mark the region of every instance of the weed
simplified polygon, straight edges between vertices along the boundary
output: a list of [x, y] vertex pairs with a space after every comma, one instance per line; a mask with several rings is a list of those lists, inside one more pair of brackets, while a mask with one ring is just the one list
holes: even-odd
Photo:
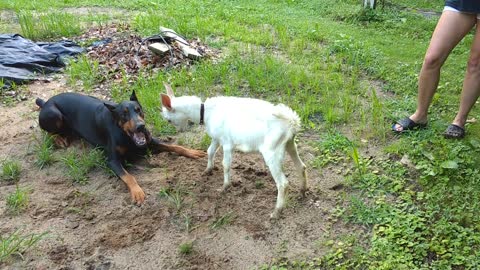
[[173, 205], [177, 212], [178, 212], [184, 207], [185, 195], [188, 194], [180, 185], [178, 185], [173, 188], [162, 188], [159, 192], [158, 196], [161, 198], [166, 198], [168, 202], [169, 202]]
[[6, 204], [7, 208], [10, 213], [15, 215], [18, 214], [23, 211], [28, 207], [29, 201], [29, 197], [28, 193], [31, 191], [27, 190], [29, 189], [21, 188], [17, 185], [14, 193], [9, 194], [6, 199]]
[[219, 229], [228, 225], [232, 223], [232, 222], [235, 218], [235, 215], [231, 212], [229, 212], [217, 218], [212, 222], [211, 226], [211, 229]]
[[17, 12], [18, 20], [22, 30], [22, 34], [27, 38], [34, 40], [47, 39], [61, 37], [66, 37], [80, 34], [81, 30], [79, 22], [75, 16], [71, 14], [59, 12], [43, 13], [37, 13], [27, 10], [21, 10]]
[[55, 160], [54, 155], [53, 157], [54, 143], [53, 137], [46, 132], [42, 131], [40, 138], [35, 137], [36, 143], [34, 147], [35, 157], [36, 155], [35, 165], [42, 169], [47, 166], [51, 165]]
[[6, 261], [13, 255], [17, 255], [23, 258], [22, 254], [26, 251], [32, 247], [45, 237], [48, 233], [46, 232], [38, 234], [33, 233], [24, 235], [21, 234], [19, 229], [8, 235], [0, 234], [0, 263]]
[[259, 180], [255, 181], [255, 188], [257, 189], [261, 189], [265, 187], [265, 182], [262, 180]]
[[67, 168], [67, 174], [72, 181], [76, 183], [83, 184], [88, 184], [88, 174], [91, 170], [95, 168], [106, 169], [106, 165], [105, 158], [104, 154], [102, 150], [97, 148], [91, 150], [87, 153], [79, 153], [73, 148], [67, 152], [65, 156], [61, 158], [61, 160]]
[[11, 159], [7, 159], [1, 162], [2, 170], [1, 179], [6, 181], [17, 182], [19, 180], [21, 172], [21, 166], [19, 161]]
[[205, 133], [201, 140], [199, 144], [199, 148], [205, 150], [207, 150], [211, 143], [211, 138], [206, 134]]
[[193, 242], [186, 242], [181, 244], [180, 243], [179, 250], [180, 254], [184, 255], [188, 255], [192, 253], [193, 249]]
[[94, 85], [104, 80], [105, 78], [100, 68], [98, 61], [94, 60], [90, 60], [87, 56], [81, 54], [76, 60], [71, 62], [67, 68], [66, 72], [69, 75], [68, 80], [68, 84], [74, 85], [77, 81], [81, 81], [83, 86], [87, 91], [91, 90]]

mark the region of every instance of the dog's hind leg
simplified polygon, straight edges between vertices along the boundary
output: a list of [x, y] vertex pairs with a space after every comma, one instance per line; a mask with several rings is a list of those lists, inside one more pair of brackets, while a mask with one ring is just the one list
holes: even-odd
[[56, 106], [52, 104], [48, 104], [48, 105], [42, 108], [39, 114], [39, 124], [41, 128], [49, 133], [54, 136], [54, 141], [57, 146], [62, 147], [68, 147], [69, 145], [68, 134], [69, 136], [69, 128], [66, 124], [64, 120], [64, 116]]

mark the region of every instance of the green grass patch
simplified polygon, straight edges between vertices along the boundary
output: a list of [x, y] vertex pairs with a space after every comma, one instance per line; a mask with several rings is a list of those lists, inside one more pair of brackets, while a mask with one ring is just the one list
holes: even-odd
[[236, 217], [233, 213], [234, 212], [229, 212], [225, 214], [217, 217], [216, 217], [214, 221], [211, 223], [210, 228], [216, 230], [214, 229], [219, 229], [229, 225], [233, 222]]
[[193, 251], [193, 242], [186, 242], [179, 245], [179, 253], [183, 255], [188, 255], [192, 253]]
[[34, 153], [36, 157], [35, 164], [37, 166], [41, 169], [45, 168], [45, 167], [49, 166], [55, 162], [54, 151], [54, 141], [53, 137], [46, 132], [42, 131], [40, 137], [35, 137]]
[[109, 170], [106, 164], [106, 159], [102, 150], [98, 148], [86, 150], [89, 152], [83, 151], [81, 152], [74, 148], [70, 148], [66, 153], [61, 159], [61, 160], [67, 169], [66, 173], [71, 180], [75, 183], [82, 184], [87, 184], [89, 180], [88, 173], [96, 168], [106, 170], [104, 171], [109, 171]]
[[6, 199], [6, 205], [9, 213], [15, 215], [19, 214], [27, 208], [29, 203], [29, 194], [30, 190], [26, 188], [20, 188], [17, 184], [15, 191], [7, 196]]
[[45, 13], [38, 13], [33, 11], [21, 9], [17, 13], [17, 17], [22, 31], [22, 35], [27, 38], [35, 41], [42, 40], [79, 35], [81, 32], [80, 24], [78, 18], [72, 14], [54, 11]]
[[24, 234], [19, 230], [17, 230], [10, 234], [0, 234], [0, 263], [5, 262], [14, 255], [20, 256], [23, 260], [24, 258], [22, 254], [34, 246], [45, 237], [48, 233], [46, 232], [38, 234], [34, 233]]
[[99, 83], [105, 79], [100, 67], [98, 61], [89, 59], [86, 55], [80, 55], [74, 60], [70, 62], [65, 72], [69, 75], [67, 81], [70, 85], [75, 86], [79, 81], [87, 92], [91, 90], [93, 86]]
[[19, 161], [12, 159], [6, 159], [0, 163], [1, 167], [2, 167], [1, 172], [0, 179], [5, 181], [14, 182], [18, 182], [20, 178], [21, 170], [21, 165]]
[[159, 191], [158, 196], [160, 198], [166, 199], [175, 209], [178, 212], [182, 211], [181, 210], [185, 205], [185, 199], [187, 194], [188, 196], [188, 193], [182, 186], [178, 185], [174, 187], [169, 187], [163, 188]]

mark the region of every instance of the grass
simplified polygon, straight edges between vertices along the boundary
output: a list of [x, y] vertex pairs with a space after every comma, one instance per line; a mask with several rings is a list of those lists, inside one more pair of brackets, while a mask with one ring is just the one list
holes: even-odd
[[22, 254], [26, 252], [26, 251], [34, 246], [48, 234], [47, 232], [38, 234], [33, 233], [27, 234], [22, 234], [19, 229], [10, 234], [0, 234], [0, 263], [5, 262], [12, 256], [15, 255], [19, 256], [23, 258]]
[[91, 90], [94, 85], [99, 83], [105, 79], [100, 67], [98, 61], [88, 59], [85, 55], [81, 55], [75, 60], [71, 62], [67, 68], [66, 72], [69, 76], [68, 77], [68, 83], [73, 86], [76, 82], [81, 81], [83, 87], [87, 92]]
[[18, 182], [20, 178], [21, 170], [21, 166], [19, 161], [12, 159], [6, 159], [0, 163], [2, 167], [0, 179], [11, 182]]
[[229, 212], [225, 214], [218, 217], [211, 223], [210, 228], [216, 230], [214, 229], [219, 229], [226, 226], [230, 225], [236, 217], [235, 216], [232, 212]]
[[[470, 33], [453, 51], [443, 68], [438, 90], [433, 100], [428, 129], [396, 137], [390, 133], [390, 123], [412, 112], [415, 107], [419, 68], [438, 17], [417, 13], [417, 9], [441, 10], [445, 1], [408, 0], [388, 1], [383, 9], [363, 10], [357, 0], [277, 1], [264, 0], [216, 1], [203, 0], [195, 2], [180, 0], [159, 3], [145, 0], [116, 2], [85, 0], [57, 1], [19, 1], [0, 2], [0, 7], [32, 11], [73, 6], [113, 6], [137, 11], [131, 21], [134, 28], [143, 35], [156, 34], [160, 25], [171, 28], [188, 37], [197, 37], [222, 51], [222, 59], [215, 61], [203, 60], [191, 67], [145, 73], [133, 82], [124, 81], [111, 85], [114, 100], [125, 99], [134, 88], [146, 112], [146, 119], [155, 135], [175, 134], [175, 130], [161, 118], [158, 112], [163, 81], [169, 81], [178, 95], [197, 95], [203, 98], [216, 95], [235, 95], [261, 98], [274, 102], [283, 102], [298, 111], [307, 133], [317, 136], [304, 142], [314, 147], [315, 155], [311, 164], [314, 170], [331, 170], [341, 176], [348, 187], [348, 193], [340, 198], [334, 216], [362, 229], [362, 237], [353, 237], [346, 240], [333, 240], [324, 256], [296, 260], [279, 258], [266, 265], [266, 269], [405, 269], [475, 269], [479, 267], [480, 231], [478, 213], [480, 209], [479, 171], [480, 131], [478, 124], [468, 124], [468, 137], [460, 141], [447, 141], [439, 136], [456, 113], [466, 64], [473, 37]], [[81, 59], [69, 72], [72, 85], [80, 81], [86, 88], [96, 83], [97, 66], [89, 59]], [[162, 196], [172, 202], [174, 209], [183, 209], [185, 196], [167, 188]], [[210, 227], [219, 228], [232, 222], [231, 213], [214, 219]], [[471, 111], [471, 117], [479, 119], [480, 111], [478, 105]]]
[[29, 197], [28, 192], [29, 194], [30, 190], [25, 188], [21, 188], [17, 185], [14, 193], [9, 194], [6, 198], [6, 205], [9, 213], [16, 215], [20, 213], [25, 210], [28, 206], [29, 202]]
[[40, 138], [36, 137], [35, 138], [34, 153], [36, 157], [35, 164], [37, 166], [41, 169], [45, 168], [45, 167], [49, 166], [55, 162], [54, 151], [54, 141], [53, 137], [46, 132], [42, 131]]
[[[159, 191], [158, 196], [160, 198], [165, 198], [175, 209], [178, 213], [185, 205], [185, 195], [187, 195], [187, 192], [182, 186], [178, 185], [170, 189], [169, 187], [163, 188]], [[186, 222], [191, 223], [187, 219]]]
[[34, 40], [41, 40], [73, 36], [81, 33], [81, 28], [78, 20], [75, 15], [62, 12], [56, 12], [38, 13], [33, 11], [21, 9], [17, 13], [17, 17], [22, 31], [22, 35], [26, 38]]
[[179, 253], [183, 255], [188, 255], [192, 253], [193, 249], [193, 242], [186, 242], [179, 245]]
[[82, 184], [87, 184], [89, 180], [88, 173], [96, 168], [102, 169], [106, 171], [109, 171], [106, 164], [106, 159], [102, 150], [96, 148], [94, 149], [89, 149], [88, 153], [84, 152], [80, 152], [74, 148], [70, 148], [66, 153], [61, 159], [61, 160], [67, 169], [67, 174], [70, 179], [75, 183]]

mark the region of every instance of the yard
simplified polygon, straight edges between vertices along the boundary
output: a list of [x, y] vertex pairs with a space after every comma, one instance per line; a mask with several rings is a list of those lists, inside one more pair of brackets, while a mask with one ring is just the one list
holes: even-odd
[[[113, 29], [120, 38], [148, 37], [159, 33], [159, 26], [167, 27], [205, 47], [211, 53], [199, 60], [130, 71], [123, 63], [112, 69], [93, 54], [85, 54], [69, 62], [63, 72], [42, 76], [41, 80], [0, 91], [0, 268], [7, 269], [480, 269], [480, 108], [477, 104], [470, 114], [466, 137], [461, 140], [444, 140], [442, 133], [456, 114], [473, 31], [455, 48], [442, 70], [441, 80], [431, 108], [428, 129], [397, 135], [391, 133], [391, 124], [415, 110], [418, 75], [429, 40], [445, 1], [390, 0], [372, 10], [364, 10], [358, 0], [250, 0], [228, 1], [143, 0], [109, 1], [102, 0], [26, 1], [0, 0], [0, 33], [19, 33], [33, 41], [55, 41], [68, 37], [86, 48]], [[277, 199], [275, 184], [260, 154], [235, 153], [232, 166], [232, 187], [224, 194], [219, 192], [223, 182], [222, 155], [217, 155], [217, 166], [212, 175], [202, 175], [208, 159], [193, 160], [167, 153], [150, 155], [126, 168], [136, 177], [148, 197], [142, 206], [132, 205], [127, 188], [108, 168], [102, 151], [79, 140], [67, 149], [54, 148], [53, 139], [42, 132], [38, 124], [37, 96], [45, 99], [62, 92], [73, 91], [115, 101], [125, 100], [135, 91], [146, 113], [146, 123], [155, 136], [187, 147], [206, 150], [210, 140], [201, 127], [185, 133], [179, 133], [160, 116], [160, 93], [164, 93], [163, 82], [170, 82], [177, 95], [197, 95], [203, 98], [219, 95], [253, 97], [288, 105], [300, 115], [303, 129], [297, 139], [300, 155], [307, 165], [309, 189], [304, 199], [300, 195], [300, 176], [296, 174], [291, 160], [287, 157], [284, 168], [290, 183], [286, 208], [278, 220], [268, 219]]]

